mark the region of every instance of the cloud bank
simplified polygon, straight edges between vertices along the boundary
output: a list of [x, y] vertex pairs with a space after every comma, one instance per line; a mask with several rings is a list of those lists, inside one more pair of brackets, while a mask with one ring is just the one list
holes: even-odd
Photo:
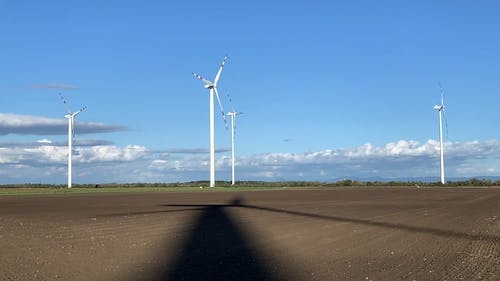
[[[380, 146], [365, 144], [357, 147], [332, 149], [299, 153], [270, 153], [240, 156], [236, 162], [237, 178], [241, 180], [265, 180], [269, 181], [288, 180], [309, 180], [330, 181], [342, 178], [361, 179], [377, 178], [382, 179], [435, 177], [437, 182], [439, 175], [439, 142], [432, 140], [424, 142], [401, 140]], [[205, 149], [198, 148], [155, 151], [139, 145], [130, 145], [122, 147], [96, 140], [79, 140], [82, 145], [77, 146], [74, 158], [74, 178], [77, 183], [130, 182], [169, 182], [199, 180], [206, 180], [208, 176], [209, 159]], [[42, 139], [37, 142], [0, 144], [0, 179], [5, 183], [41, 182], [48, 183], [64, 183], [66, 175], [67, 150], [61, 143], [54, 143], [47, 139]], [[500, 176], [500, 140], [490, 141], [450, 142], [445, 145], [446, 174], [451, 177]], [[217, 180], [230, 180], [231, 155], [221, 152], [216, 159]]]
[[[424, 142], [400, 140], [383, 146], [375, 146], [367, 144], [352, 148], [331, 149], [302, 153], [269, 153], [240, 158], [239, 164], [250, 174], [258, 170], [263, 177], [271, 178], [275, 177], [279, 178], [308, 179], [325, 180], [343, 178], [414, 178], [436, 176], [439, 165], [439, 141], [431, 140]], [[449, 175], [457, 177], [466, 176], [488, 175], [495, 171], [499, 175], [500, 141], [493, 140], [482, 142], [475, 141], [458, 143], [445, 143], [445, 164]], [[469, 173], [460, 168], [469, 167]], [[249, 167], [254, 167], [253, 171]]]
[[[50, 118], [37, 116], [0, 113], [0, 135], [16, 134], [23, 135], [62, 135], [67, 134], [68, 121], [64, 118]], [[75, 121], [75, 127], [78, 134], [83, 134], [104, 133], [122, 131], [128, 129], [124, 126], [106, 125], [101, 123], [91, 122], [81, 122]]]
[[[209, 149], [207, 148], [171, 148], [173, 149], [169, 149], [165, 150], [166, 153], [177, 154], [198, 154], [209, 153]], [[231, 151], [231, 148], [216, 148], [215, 151], [215, 153], [219, 153]]]

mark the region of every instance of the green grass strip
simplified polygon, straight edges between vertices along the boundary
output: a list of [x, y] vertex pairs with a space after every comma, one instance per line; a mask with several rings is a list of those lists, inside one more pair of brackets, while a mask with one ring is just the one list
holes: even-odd
[[247, 191], [270, 190], [280, 190], [285, 188], [273, 187], [218, 187], [214, 188], [184, 187], [111, 187], [89, 188], [80, 188], [76, 187], [72, 188], [60, 187], [46, 187], [28, 188], [21, 187], [19, 188], [0, 188], [0, 196], [38, 195], [65, 195], [82, 194], [105, 193], [135, 193], [166, 192], [230, 192]]

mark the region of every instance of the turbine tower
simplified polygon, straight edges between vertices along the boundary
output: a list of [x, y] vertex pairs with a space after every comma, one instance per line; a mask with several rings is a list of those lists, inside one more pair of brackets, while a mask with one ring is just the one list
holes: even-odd
[[68, 104], [62, 95], [60, 95], [61, 98], [68, 112], [64, 117], [68, 119], [68, 184], [68, 188], [72, 188], [72, 152], [73, 152], [72, 148], [74, 137], [74, 118], [80, 113], [86, 109], [85, 105], [84, 107], [83, 107], [79, 110], [73, 113], [72, 113]]
[[244, 113], [240, 112], [236, 112], [233, 108], [233, 111], [226, 114], [229, 116], [231, 116], [231, 129], [232, 149], [232, 185], [235, 185], [235, 128], [236, 116]]
[[218, 82], [220, 78], [221, 73], [227, 60], [227, 56], [225, 56], [215, 77], [214, 82], [209, 81], [198, 74], [193, 72], [193, 75], [204, 83], [204, 88], [209, 89], [210, 109], [209, 113], [210, 117], [210, 187], [215, 187], [215, 160], [214, 123], [214, 91], [220, 108], [220, 110], [227, 129], [227, 124], [225, 116], [218, 92], [217, 87]]
[[433, 108], [439, 112], [439, 126], [440, 146], [440, 180], [442, 184], [445, 184], [444, 160], [444, 154], [443, 135], [442, 120], [444, 112], [445, 107], [444, 104], [443, 95], [441, 92], [441, 104], [435, 105]]

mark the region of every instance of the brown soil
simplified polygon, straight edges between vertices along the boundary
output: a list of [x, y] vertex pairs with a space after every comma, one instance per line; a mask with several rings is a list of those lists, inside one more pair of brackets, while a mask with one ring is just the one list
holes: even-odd
[[0, 280], [500, 280], [500, 189], [436, 189], [342, 188], [343, 189], [234, 192], [95, 194], [63, 196], [0, 196]]

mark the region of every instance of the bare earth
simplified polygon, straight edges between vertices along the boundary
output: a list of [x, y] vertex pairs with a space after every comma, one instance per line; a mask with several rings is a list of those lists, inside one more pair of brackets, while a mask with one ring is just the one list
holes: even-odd
[[234, 192], [94, 194], [63, 196], [0, 196], [0, 280], [500, 280], [500, 189], [449, 189], [342, 188], [338, 189]]

